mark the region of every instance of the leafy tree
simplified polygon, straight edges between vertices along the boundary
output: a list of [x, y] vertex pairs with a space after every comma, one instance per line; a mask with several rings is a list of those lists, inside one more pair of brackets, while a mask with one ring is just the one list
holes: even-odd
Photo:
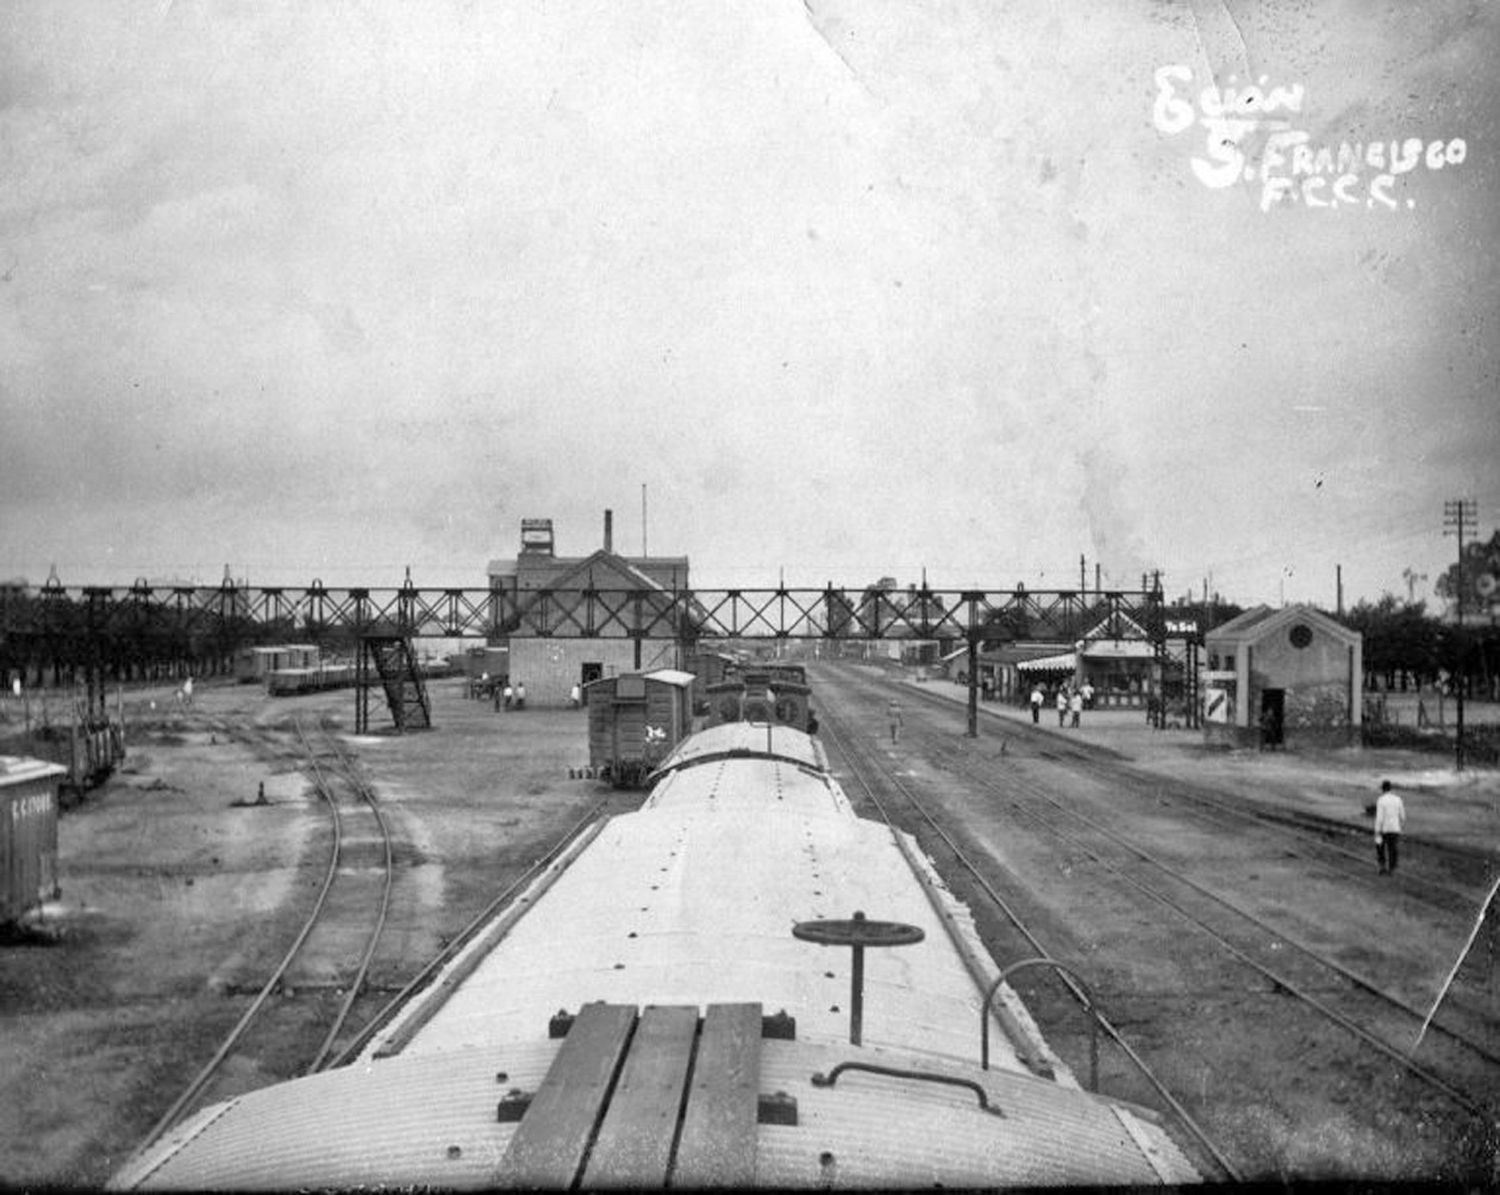
[[1442, 666], [1442, 623], [1426, 613], [1425, 602], [1410, 602], [1388, 592], [1374, 602], [1362, 600], [1349, 610], [1343, 620], [1347, 626], [1360, 632], [1364, 639], [1363, 655], [1366, 688], [1375, 688], [1377, 679], [1383, 679], [1385, 688], [1406, 690], [1409, 684], [1421, 685], [1424, 681], [1435, 680]]
[[1484, 575], [1492, 575], [1500, 582], [1500, 530], [1496, 530], [1488, 541], [1476, 540], [1465, 543], [1463, 553], [1462, 584], [1460, 580], [1460, 566], [1456, 559], [1435, 583], [1436, 594], [1450, 602], [1457, 602], [1461, 589], [1465, 610], [1471, 612], [1480, 608], [1481, 597], [1476, 587]]

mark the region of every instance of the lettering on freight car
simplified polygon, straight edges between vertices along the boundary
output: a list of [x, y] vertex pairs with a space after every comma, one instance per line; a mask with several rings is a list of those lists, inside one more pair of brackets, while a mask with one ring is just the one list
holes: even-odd
[[55, 797], [51, 791], [24, 796], [10, 803], [12, 825], [18, 825], [24, 822], [47, 817], [53, 814], [55, 807]]
[[1395, 193], [1396, 179], [1420, 169], [1430, 173], [1462, 165], [1469, 155], [1465, 138], [1424, 138], [1419, 136], [1314, 146], [1307, 131], [1294, 126], [1291, 116], [1301, 116], [1305, 93], [1302, 84], [1270, 87], [1270, 76], [1260, 76], [1255, 85], [1237, 87], [1234, 75], [1223, 89], [1212, 85], [1192, 94], [1193, 70], [1185, 64], [1168, 64], [1156, 69], [1152, 120], [1158, 131], [1172, 138], [1199, 124], [1205, 132], [1204, 155], [1190, 158], [1191, 172], [1209, 189], [1223, 189], [1242, 183], [1259, 186], [1259, 210], [1301, 203], [1305, 208], [1387, 210], [1414, 209], [1417, 200], [1409, 196], [1402, 202]]

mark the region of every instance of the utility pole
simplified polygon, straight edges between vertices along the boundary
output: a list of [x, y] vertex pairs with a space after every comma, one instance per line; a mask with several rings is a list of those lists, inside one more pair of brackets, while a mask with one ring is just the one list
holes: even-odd
[[1341, 620], [1343, 615], [1343, 598], [1342, 569], [1341, 564], [1336, 564], [1336, 614]]
[[1457, 625], [1456, 638], [1457, 658], [1455, 767], [1460, 773], [1464, 768], [1464, 703], [1466, 676], [1466, 645], [1464, 623], [1464, 536], [1466, 524], [1471, 529], [1477, 521], [1477, 505], [1474, 499], [1455, 499], [1444, 503], [1444, 535], [1456, 534], [1458, 550], [1458, 562], [1456, 590], [1456, 609]]

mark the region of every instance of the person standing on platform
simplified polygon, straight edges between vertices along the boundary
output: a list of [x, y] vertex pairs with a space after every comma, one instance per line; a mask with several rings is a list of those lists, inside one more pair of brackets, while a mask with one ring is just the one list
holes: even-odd
[[1058, 724], [1060, 728], [1065, 726], [1069, 703], [1067, 685], [1060, 685], [1055, 698], [1055, 704], [1058, 720]]
[[1040, 712], [1044, 698], [1040, 685], [1036, 684], [1032, 687], [1029, 698], [1031, 713], [1033, 724], [1039, 723]]
[[581, 707], [581, 689], [579, 684], [575, 683], [570, 690], [569, 700], [570, 708], [577, 709]]
[[894, 743], [898, 742], [903, 723], [902, 705], [893, 697], [889, 702], [887, 708], [887, 717], [891, 742]]
[[1081, 690], [1074, 690], [1069, 699], [1069, 709], [1071, 717], [1071, 728], [1079, 728], [1081, 713], [1084, 707], [1084, 698]]
[[518, 682], [515, 689], [515, 709], [520, 710], [525, 708], [526, 694], [524, 682]]
[[1381, 787], [1381, 793], [1375, 804], [1374, 838], [1380, 874], [1395, 873], [1398, 864], [1399, 842], [1404, 824], [1405, 813], [1403, 799], [1394, 791], [1390, 780], [1383, 780]]
[[512, 708], [514, 697], [514, 691], [508, 679], [503, 687], [503, 703], [504, 709], [508, 711]]

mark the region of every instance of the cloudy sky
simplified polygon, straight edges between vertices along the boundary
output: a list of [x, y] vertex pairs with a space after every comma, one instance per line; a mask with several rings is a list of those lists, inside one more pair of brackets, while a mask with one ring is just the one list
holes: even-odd
[[1116, 586], [1161, 568], [1169, 594], [1210, 585], [1235, 601], [1333, 600], [1337, 564], [1349, 599], [1408, 589], [1404, 569], [1435, 578], [1454, 552], [1442, 533], [1445, 500], [1475, 497], [1486, 535], [1500, 516], [1500, 170], [1500, 3], [1451, 0], [1380, 6], [1361, 0], [1007, 0], [731, 0], [713, 3], [471, 3], [9, 0], [0, 10], [0, 574], [76, 584], [248, 576], [252, 583], [392, 584], [482, 585], [486, 560], [515, 554], [521, 517], [553, 517], [564, 554], [601, 546], [603, 510], [615, 510], [615, 547], [637, 553], [644, 525], [651, 554], [689, 555], [697, 585], [906, 583], [1067, 586], [1082, 556]]

